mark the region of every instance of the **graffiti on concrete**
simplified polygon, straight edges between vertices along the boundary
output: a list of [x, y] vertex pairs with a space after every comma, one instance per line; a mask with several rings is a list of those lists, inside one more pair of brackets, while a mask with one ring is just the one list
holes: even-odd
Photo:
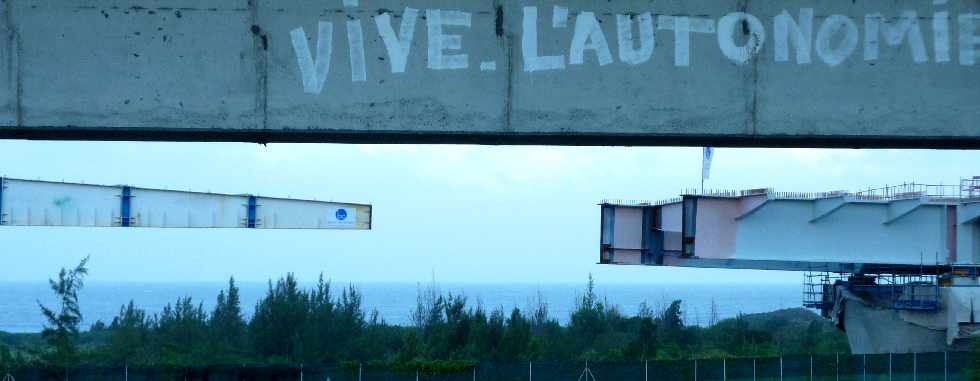
[[[867, 13], [861, 18], [838, 14], [816, 17], [814, 8], [785, 9], [775, 15], [765, 17], [745, 12], [730, 12], [716, 19], [701, 16], [656, 14], [652, 12], [608, 14], [602, 20], [596, 12], [582, 10], [573, 16], [567, 7], [555, 5], [550, 8], [551, 20], [541, 20], [539, 6], [522, 6], [519, 36], [521, 67], [525, 73], [560, 70], [592, 60], [600, 67], [617, 63], [629, 66], [638, 66], [649, 62], [658, 52], [656, 39], [660, 32], [672, 40], [673, 66], [691, 67], [696, 34], [714, 35], [716, 48], [733, 64], [744, 65], [753, 60], [768, 59], [776, 63], [821, 64], [834, 67], [854, 57], [868, 61], [878, 60], [883, 49], [903, 49], [909, 52], [909, 63], [916, 64], [951, 62], [955, 53], [958, 65], [971, 66], [976, 64], [980, 55], [980, 13], [952, 14], [941, 9], [924, 16], [913, 10], [903, 10], [894, 15], [881, 12]], [[474, 58], [465, 52], [464, 34], [472, 25], [472, 14], [464, 11], [405, 7], [398, 15], [391, 11], [380, 12], [367, 22], [350, 16], [345, 24], [351, 81], [364, 82], [368, 77], [365, 55], [365, 33], [373, 33], [383, 43], [391, 74], [406, 73], [410, 54], [425, 54], [427, 70], [461, 70], [476, 68], [484, 72], [498, 70], [496, 60], [484, 60], [471, 64]], [[304, 91], [311, 94], [321, 93], [327, 80], [335, 51], [335, 24], [320, 20], [315, 31], [307, 31], [301, 26], [289, 31]], [[567, 32], [571, 38], [568, 46], [544, 53], [538, 32], [543, 28]], [[421, 32], [425, 34], [425, 51], [414, 53], [412, 49]], [[772, 57], [761, 57], [760, 52], [765, 44], [772, 44]], [[603, 25], [613, 25], [613, 31], [604, 30]]]

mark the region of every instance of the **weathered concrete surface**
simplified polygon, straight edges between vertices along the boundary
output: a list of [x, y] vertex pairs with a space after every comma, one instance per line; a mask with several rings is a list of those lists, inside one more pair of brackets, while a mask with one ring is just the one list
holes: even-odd
[[[978, 291], [973, 287], [941, 288], [940, 307], [937, 311], [914, 311], [896, 310], [889, 307], [887, 301], [877, 299], [872, 295], [859, 295], [851, 292], [840, 286], [835, 286], [835, 302], [832, 318], [837, 325], [845, 331], [852, 354], [912, 353], [956, 351], [969, 351], [975, 347], [977, 339], [980, 335], [977, 329], [979, 325], [970, 318], [978, 311], [969, 301], [978, 295]], [[977, 284], [970, 280], [973, 285]]]
[[[980, 1], [708, 0], [651, 2], [642, 0], [501, 1], [400, 0], [205, 0], [5, 0], [0, 21], [0, 138], [366, 142], [389, 143], [430, 142], [513, 144], [803, 146], [980, 148]], [[796, 35], [794, 25], [806, 25], [812, 11], [812, 30]], [[689, 37], [676, 31], [686, 23], [692, 25]]]

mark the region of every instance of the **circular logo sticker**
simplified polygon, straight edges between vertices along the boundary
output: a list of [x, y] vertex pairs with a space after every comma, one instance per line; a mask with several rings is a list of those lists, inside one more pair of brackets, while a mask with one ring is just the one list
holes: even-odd
[[346, 209], [338, 209], [335, 214], [336, 219], [340, 221], [344, 221], [348, 216]]

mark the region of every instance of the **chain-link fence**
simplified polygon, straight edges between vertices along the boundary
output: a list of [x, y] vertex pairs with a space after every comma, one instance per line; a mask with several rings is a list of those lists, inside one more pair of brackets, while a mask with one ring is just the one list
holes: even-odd
[[972, 353], [919, 353], [908, 354], [793, 356], [758, 358], [703, 359], [680, 361], [652, 361], [621, 363], [553, 362], [503, 363], [480, 363], [473, 367], [453, 371], [397, 370], [360, 365], [338, 366], [217, 366], [186, 368], [88, 367], [64, 369], [32, 368], [0, 370], [0, 381], [38, 381], [42, 380], [89, 381], [150, 381], [163, 380], [186, 381], [244, 381], [257, 380], [308, 381], [601, 381], [896, 381], [967, 381], [978, 356]]

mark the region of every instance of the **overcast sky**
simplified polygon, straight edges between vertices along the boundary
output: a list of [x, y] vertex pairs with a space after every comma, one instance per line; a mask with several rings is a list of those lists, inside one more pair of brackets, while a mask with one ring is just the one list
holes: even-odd
[[[37, 142], [0, 140], [0, 175], [21, 178], [309, 198], [374, 204], [373, 231], [280, 231], [235, 229], [1, 228], [0, 237], [0, 280], [45, 280], [59, 269], [91, 253], [91, 279], [99, 281], [222, 281], [232, 274], [242, 280], [264, 280], [290, 271], [309, 282], [320, 272], [337, 281], [369, 282], [373, 281], [438, 282], [581, 283], [591, 271], [600, 282], [714, 282], [800, 282], [801, 275], [794, 273], [598, 265], [598, 203], [602, 198], [655, 199], [672, 197], [699, 184], [701, 148], [539, 147], [480, 146], [279, 144], [97, 142]], [[818, 191], [875, 187], [909, 181], [952, 184], [962, 177], [980, 174], [980, 151], [757, 149], [717, 149], [708, 188], [738, 189], [768, 187], [786, 191]]]

